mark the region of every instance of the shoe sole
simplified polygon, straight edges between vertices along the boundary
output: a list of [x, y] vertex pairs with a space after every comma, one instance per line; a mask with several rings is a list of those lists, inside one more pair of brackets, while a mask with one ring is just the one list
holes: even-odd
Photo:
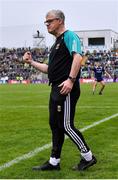
[[60, 170], [60, 167], [56, 168], [46, 168], [48, 169], [44, 168], [33, 167], [32, 170], [35, 171], [55, 171], [53, 170], [58, 171]]

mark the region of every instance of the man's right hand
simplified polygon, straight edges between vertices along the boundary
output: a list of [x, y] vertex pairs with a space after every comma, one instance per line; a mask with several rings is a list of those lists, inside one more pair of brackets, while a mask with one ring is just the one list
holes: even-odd
[[29, 64], [35, 68], [41, 71], [42, 72], [47, 74], [48, 72], [48, 65], [46, 64], [42, 64], [44, 63], [37, 62], [32, 59], [32, 56], [30, 51], [28, 51], [24, 54], [23, 58], [23, 62]]
[[23, 62], [28, 64], [32, 64], [30, 63], [34, 60], [32, 60], [32, 56], [30, 51], [28, 51], [24, 54], [23, 58]]

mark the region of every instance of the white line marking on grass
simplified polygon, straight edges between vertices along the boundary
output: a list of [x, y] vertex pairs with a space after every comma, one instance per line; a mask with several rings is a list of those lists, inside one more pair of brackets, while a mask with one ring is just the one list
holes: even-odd
[[115, 114], [111, 116], [98, 121], [93, 123], [93, 124], [87, 126], [79, 130], [82, 132], [84, 132], [84, 131], [89, 129], [104, 122], [109, 120], [118, 116], [118, 112], [117, 114]]
[[[18, 163], [23, 160], [30, 158], [34, 156], [40, 152], [45, 150], [46, 149], [50, 148], [52, 145], [52, 143], [48, 143], [50, 144], [45, 144], [44, 146], [40, 147], [37, 148], [32, 151], [31, 151], [28, 153], [16, 158], [17, 159], [13, 159], [13, 160], [6, 163], [0, 166], [0, 171], [2, 171], [2, 170], [7, 168], [13, 165]], [[118, 116], [118, 113], [113, 115], [98, 121], [93, 123], [93, 124], [87, 126], [79, 130], [82, 132], [83, 132], [93, 127], [102, 123]], [[68, 138], [67, 136], [66, 139]]]

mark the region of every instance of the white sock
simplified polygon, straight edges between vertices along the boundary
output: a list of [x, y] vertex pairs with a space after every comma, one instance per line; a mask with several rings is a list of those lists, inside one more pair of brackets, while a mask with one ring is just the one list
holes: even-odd
[[49, 163], [53, 165], [54, 166], [56, 166], [59, 162], [60, 164], [60, 158], [56, 159], [55, 157], [50, 157]]
[[92, 152], [90, 151], [86, 153], [81, 153], [82, 157], [87, 161], [93, 160], [92, 159]]

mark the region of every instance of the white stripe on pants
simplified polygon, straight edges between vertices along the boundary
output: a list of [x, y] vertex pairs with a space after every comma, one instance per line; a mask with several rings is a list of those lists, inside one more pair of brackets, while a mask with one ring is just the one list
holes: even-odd
[[80, 149], [81, 150], [85, 152], [87, 152], [87, 149], [82, 140], [79, 136], [74, 130], [75, 129], [72, 129], [70, 122], [70, 115], [71, 111], [70, 104], [70, 94], [67, 95], [69, 96], [67, 96], [65, 101], [64, 104], [64, 126], [65, 130], [67, 133], [72, 139], [75, 143]]

